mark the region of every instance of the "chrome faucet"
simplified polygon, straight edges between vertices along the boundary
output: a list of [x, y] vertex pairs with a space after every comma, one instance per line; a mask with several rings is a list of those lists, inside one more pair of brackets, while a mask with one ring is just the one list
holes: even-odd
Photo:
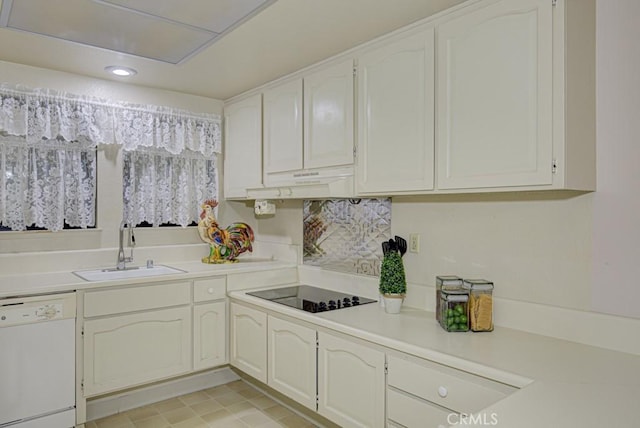
[[128, 244], [131, 252], [129, 257], [125, 257], [124, 246], [124, 231], [126, 224], [124, 218], [121, 222], [119, 229], [119, 246], [116, 270], [122, 270], [126, 269], [126, 263], [133, 262], [133, 250], [135, 246], [135, 238], [131, 224], [128, 225]]

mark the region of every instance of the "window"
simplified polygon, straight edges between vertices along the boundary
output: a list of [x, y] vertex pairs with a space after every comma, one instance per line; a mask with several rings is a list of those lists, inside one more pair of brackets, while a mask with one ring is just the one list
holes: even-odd
[[165, 151], [142, 151], [124, 152], [123, 184], [124, 216], [127, 223], [138, 225], [144, 223], [152, 225], [179, 225], [185, 227], [198, 222], [201, 204], [207, 199], [217, 199], [217, 178], [216, 157], [206, 158], [201, 154], [186, 150], [179, 155], [173, 155]]
[[100, 144], [117, 144], [122, 147], [124, 166], [124, 214], [128, 223], [137, 224], [145, 221], [154, 224], [174, 223], [185, 226], [197, 220], [201, 203], [206, 199], [217, 199], [217, 159], [221, 146], [221, 118], [217, 115], [193, 113], [166, 107], [114, 102], [48, 90], [31, 90], [20, 87], [12, 88], [0, 84], [0, 230], [25, 230], [31, 228], [43, 228], [56, 231], [68, 227], [95, 227], [96, 211], [96, 147]]
[[95, 145], [75, 141], [67, 142], [63, 140], [43, 140], [34, 144], [29, 144], [17, 137], [0, 137], [0, 170], [2, 186], [0, 205], [0, 230], [59, 230], [63, 229], [95, 227], [96, 213], [96, 152]]

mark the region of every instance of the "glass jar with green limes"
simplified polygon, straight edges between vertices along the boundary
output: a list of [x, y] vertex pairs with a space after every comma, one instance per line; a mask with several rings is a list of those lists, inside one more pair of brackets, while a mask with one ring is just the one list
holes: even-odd
[[468, 309], [468, 303], [469, 297], [468, 292], [461, 290], [449, 290], [451, 291], [441, 290], [440, 315], [440, 325], [446, 330], [452, 332], [464, 332], [469, 330]]

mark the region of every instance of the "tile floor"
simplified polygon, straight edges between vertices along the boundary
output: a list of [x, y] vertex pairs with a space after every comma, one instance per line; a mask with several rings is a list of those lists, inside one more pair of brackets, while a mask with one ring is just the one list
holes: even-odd
[[271, 399], [241, 380], [170, 399], [86, 423], [84, 428], [211, 428], [215, 427], [236, 428], [258, 427], [263, 428], [299, 428], [316, 427], [312, 423]]

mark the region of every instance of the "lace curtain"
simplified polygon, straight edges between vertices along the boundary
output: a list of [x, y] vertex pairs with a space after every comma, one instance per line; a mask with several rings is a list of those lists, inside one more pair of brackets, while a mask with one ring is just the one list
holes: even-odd
[[95, 225], [96, 159], [95, 145], [87, 142], [60, 142], [56, 140], [44, 140], [35, 145], [26, 143], [16, 138], [3, 138], [0, 142], [0, 172], [2, 172], [2, 197], [0, 201], [1, 224], [14, 230], [23, 230], [32, 224], [51, 230], [61, 230], [66, 222], [69, 226], [84, 228]]
[[[200, 196], [217, 197], [216, 155], [221, 149], [221, 121], [218, 115], [196, 114], [166, 107], [138, 105], [67, 94], [49, 90], [39, 90], [3, 85], [0, 89], [0, 145], [2, 184], [0, 191], [0, 222], [16, 231], [32, 224], [52, 230], [60, 230], [66, 220], [69, 225], [83, 227], [95, 225], [95, 151], [98, 144], [120, 144], [125, 152], [124, 216], [131, 221], [142, 220], [161, 225], [167, 217], [177, 224], [185, 225], [197, 219], [197, 210], [203, 199], [197, 200]], [[167, 191], [161, 193], [152, 188], [157, 184], [148, 177], [166, 177]], [[142, 202], [156, 208], [166, 204], [163, 209], [141, 208]], [[166, 203], [168, 191], [173, 192], [171, 205]], [[191, 220], [186, 220], [187, 212]]]
[[124, 219], [129, 224], [138, 224], [145, 221], [152, 224], [174, 223], [184, 227], [199, 219], [200, 207], [205, 199], [217, 199], [217, 173], [215, 157], [207, 159], [197, 153], [186, 151], [179, 155], [172, 155], [164, 151], [131, 151], [124, 154], [123, 188], [124, 202]]

